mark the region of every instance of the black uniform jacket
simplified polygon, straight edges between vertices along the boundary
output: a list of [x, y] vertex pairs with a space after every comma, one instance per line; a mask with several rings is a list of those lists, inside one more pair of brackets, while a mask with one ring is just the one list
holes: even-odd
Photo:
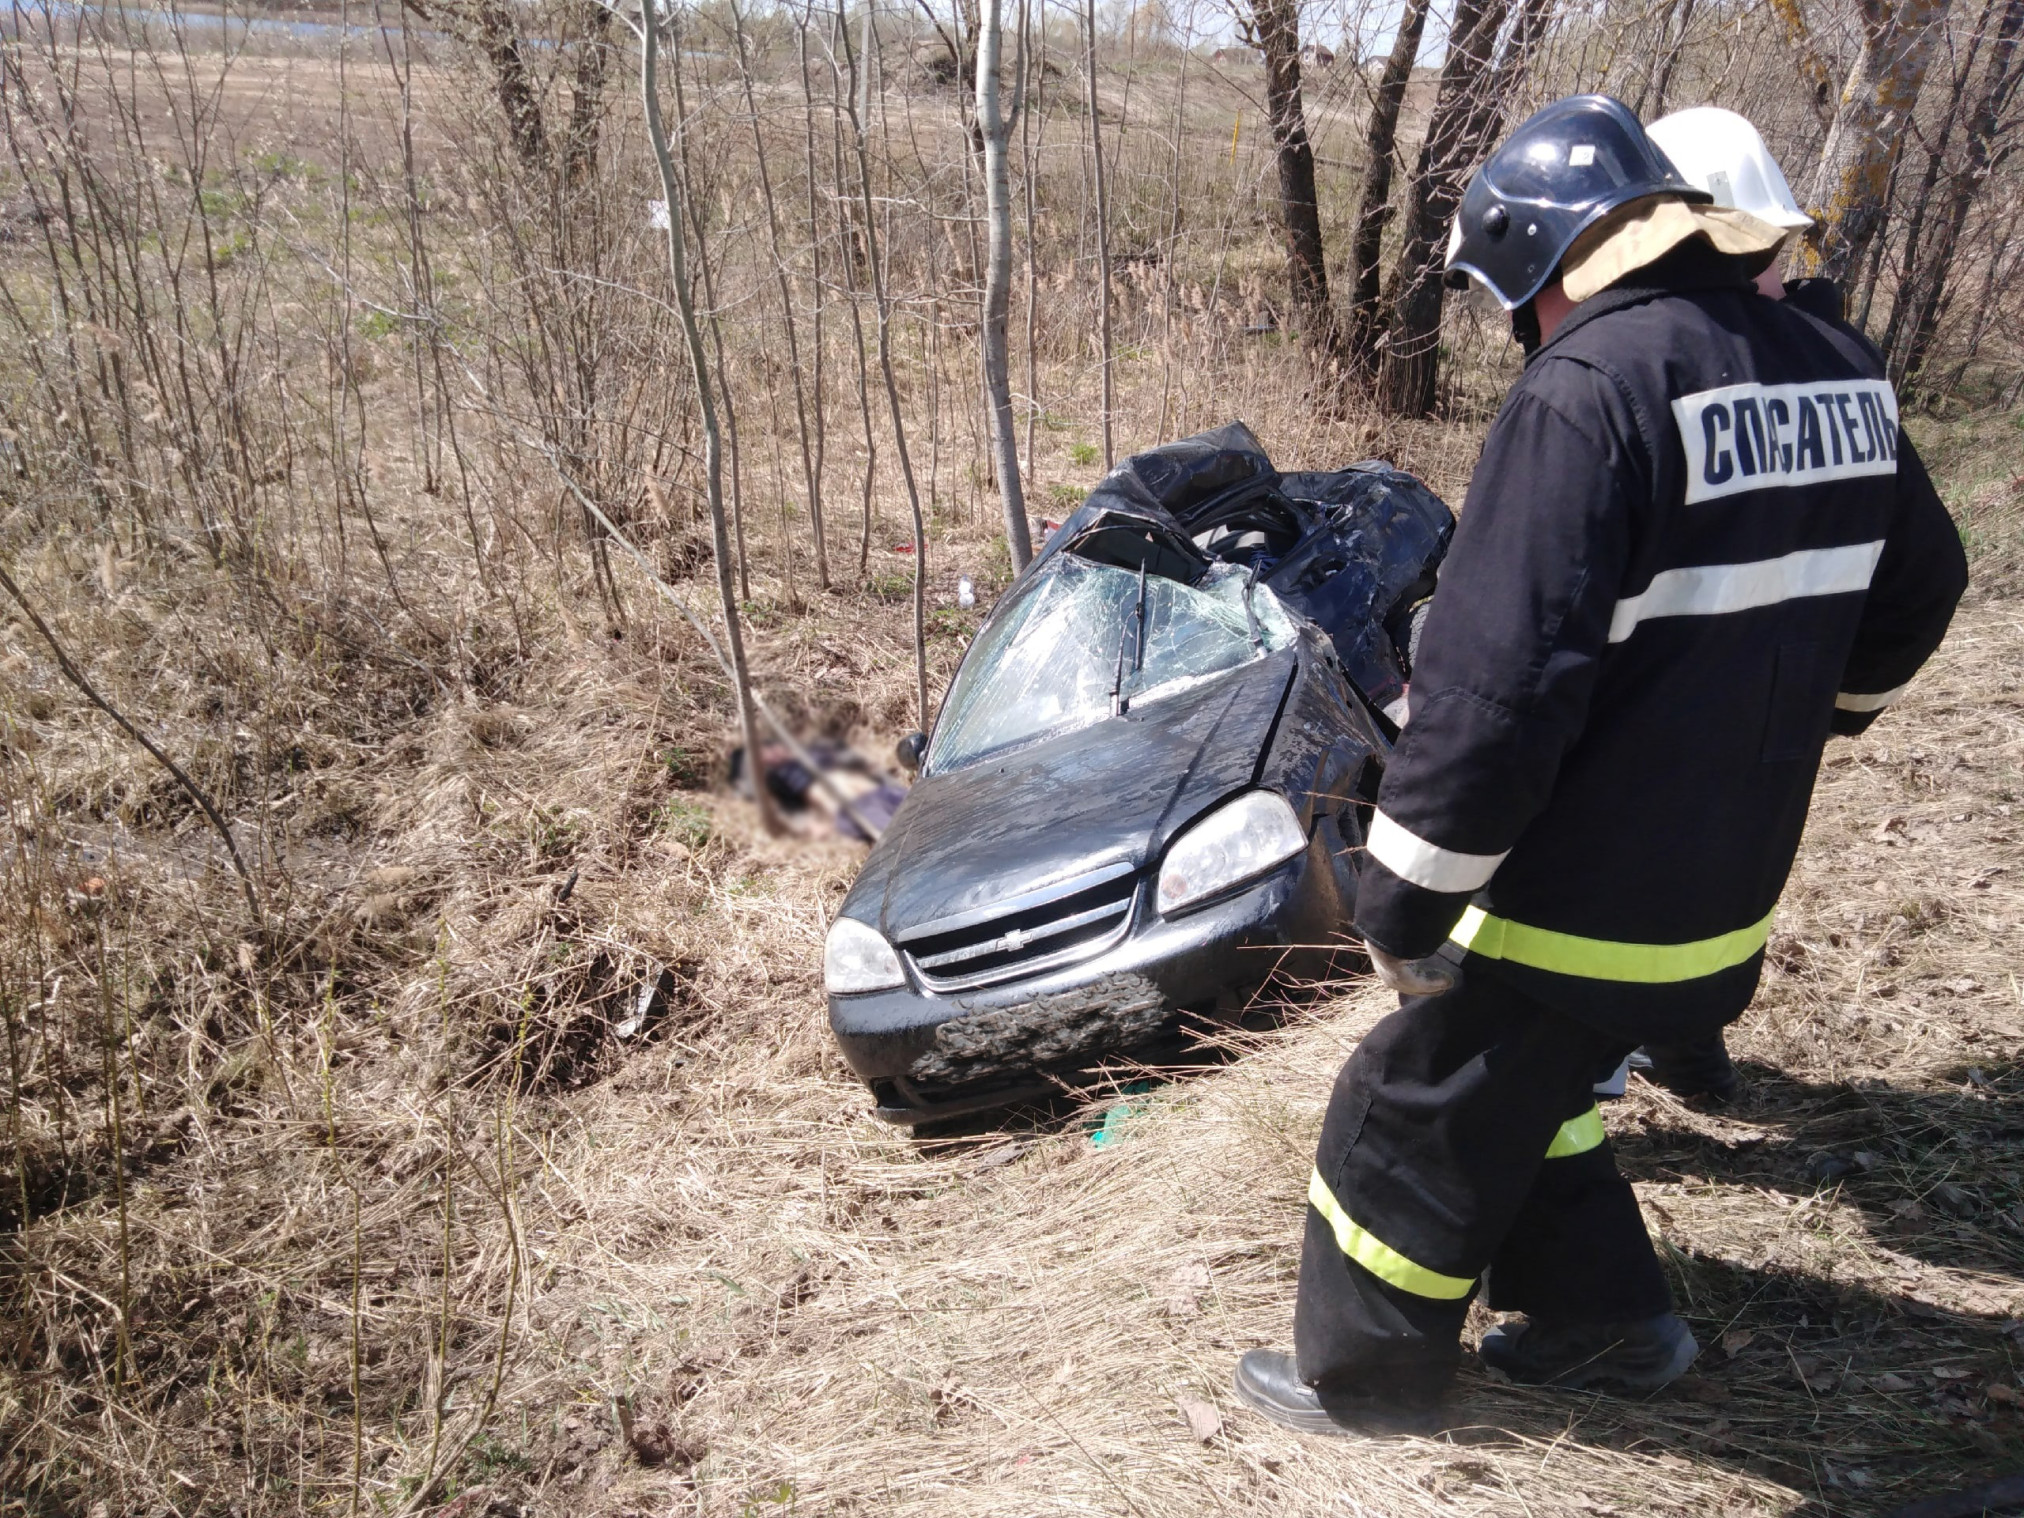
[[1730, 262], [1689, 248], [1580, 305], [1530, 359], [1487, 436], [1413, 669], [1409, 722], [1383, 780], [1355, 920], [1369, 942], [1403, 958], [1429, 955], [1450, 938], [1468, 951], [1471, 973], [1493, 973], [1570, 1014], [1637, 1040], [1696, 1035], [1736, 1017], [1753, 995], [1772, 916], [1799, 841], [1827, 735], [1860, 730], [1895, 697], [1939, 643], [1967, 580], [1960, 537], [1898, 422], [1898, 404], [1871, 347], [1847, 327], [1755, 293]]

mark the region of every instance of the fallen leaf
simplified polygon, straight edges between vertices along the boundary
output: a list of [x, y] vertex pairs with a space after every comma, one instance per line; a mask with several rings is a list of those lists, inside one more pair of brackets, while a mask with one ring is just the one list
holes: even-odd
[[1937, 1379], [1943, 1381], [1958, 1381], [1968, 1379], [1969, 1372], [1955, 1367], [1945, 1366], [1935, 1366], [1930, 1373]]
[[1740, 1353], [1753, 1342], [1756, 1336], [1753, 1330], [1739, 1329], [1725, 1332], [1720, 1341], [1725, 1354], [1732, 1357]]
[[2000, 1382], [1990, 1382], [1985, 1389], [1986, 1398], [1992, 1402], [2011, 1406], [2024, 1407], [2024, 1391], [2011, 1384]]
[[1205, 1444], [1212, 1440], [1222, 1429], [1222, 1421], [1219, 1413], [1214, 1406], [1206, 1402], [1189, 1398], [1178, 1398], [1175, 1403], [1184, 1418], [1191, 1433], [1197, 1441]]
[[1896, 814], [1887, 818], [1872, 832], [1873, 840], [1886, 842], [1891, 841], [1892, 833], [1903, 833], [1905, 826], [1905, 818]]
[[1867, 1385], [1871, 1390], [1888, 1393], [1900, 1393], [1914, 1390], [1913, 1383], [1894, 1373], [1886, 1372], [1867, 1379]]

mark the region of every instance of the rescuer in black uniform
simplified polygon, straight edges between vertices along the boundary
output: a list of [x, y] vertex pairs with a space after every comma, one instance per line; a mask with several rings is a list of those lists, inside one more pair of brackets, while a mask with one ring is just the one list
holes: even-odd
[[1238, 1364], [1238, 1394], [1276, 1422], [1319, 1433], [1383, 1426], [1385, 1413], [1434, 1404], [1452, 1376], [1470, 1298], [1522, 1315], [1485, 1335], [1480, 1357], [1519, 1382], [1651, 1391], [1685, 1371], [1698, 1347], [1676, 1315], [1629, 1184], [1618, 1173], [1591, 1091], [1638, 1043], [1699, 1038], [1738, 1017], [1754, 992], [1776, 903], [1797, 848], [1824, 740], [1872, 721], [1938, 645], [1967, 579], [1959, 537], [1907, 438], [1873, 352], [1847, 332], [1751, 288], [1780, 233], [1688, 186], [1619, 101], [1584, 95], [1550, 105], [1517, 129], [1466, 190], [1447, 259], [1510, 309], [1528, 360], [1486, 440], [1423, 636], [1406, 726], [1383, 781], [1357, 900], [1355, 925], [1403, 1006], [1367, 1034], [1335, 1082], [1311, 1178], [1292, 1355], [1255, 1349]]

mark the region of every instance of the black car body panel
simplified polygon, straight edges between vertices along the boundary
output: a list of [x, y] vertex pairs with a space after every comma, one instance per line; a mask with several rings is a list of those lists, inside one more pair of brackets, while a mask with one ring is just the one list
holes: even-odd
[[1118, 864], [1140, 869], [1157, 858], [1176, 825], [1253, 782], [1260, 754], [1280, 712], [1297, 659], [1289, 649], [1159, 706], [1148, 715], [1138, 711], [982, 760], [951, 773], [923, 776], [894, 820], [898, 838], [885, 853], [875, 926], [902, 946], [945, 921]]
[[[1419, 481], [1378, 463], [1327, 474], [1279, 475], [1246, 429], [1236, 424], [1126, 460], [1089, 496], [994, 608], [959, 668], [919, 780], [850, 890], [840, 913], [876, 928], [899, 952], [907, 984], [890, 990], [830, 997], [831, 1023], [850, 1065], [873, 1086], [883, 1116], [913, 1122], [1018, 1099], [1103, 1055], [1145, 1044], [1185, 1010], [1213, 1014], [1239, 1005], [1272, 975], [1324, 972], [1342, 940], [1367, 811], [1396, 729], [1385, 711], [1404, 694], [1406, 617], [1430, 589], [1454, 519]], [[1018, 657], [1018, 635], [1053, 630], [1040, 597], [1095, 581], [1111, 601], [1073, 604], [1109, 642], [1071, 647], [1100, 679], [1116, 647], [1108, 709], [1084, 681], [1079, 715], [951, 758], [951, 711], [968, 675], [988, 683]], [[1213, 898], [1162, 914], [1155, 899], [1161, 864], [1176, 839], [1223, 804], [1260, 788], [1287, 800], [1306, 840], [1297, 854]], [[1194, 587], [1228, 626], [1211, 626], [1204, 673], [1193, 672], [1185, 609], [1165, 613], [1164, 687], [1126, 697], [1125, 677], [1148, 666], [1148, 603], [1186, 600], [1173, 586]], [[1241, 603], [1251, 647], [1231, 608]]]

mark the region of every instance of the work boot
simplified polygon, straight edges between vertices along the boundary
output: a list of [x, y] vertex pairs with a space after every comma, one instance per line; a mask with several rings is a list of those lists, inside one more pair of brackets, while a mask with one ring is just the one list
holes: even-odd
[[1683, 1321], [1670, 1312], [1640, 1321], [1605, 1324], [1555, 1324], [1514, 1320], [1488, 1331], [1478, 1347], [1483, 1364], [1501, 1371], [1516, 1383], [1576, 1389], [1598, 1388], [1635, 1393], [1654, 1393], [1684, 1373], [1698, 1354], [1698, 1344]]
[[1337, 1437], [1378, 1437], [1407, 1434], [1430, 1434], [1444, 1427], [1436, 1405], [1422, 1400], [1381, 1398], [1376, 1396], [1324, 1396], [1300, 1379], [1293, 1354], [1256, 1348], [1240, 1357], [1234, 1376], [1234, 1388], [1239, 1398], [1271, 1421], [1298, 1432]]
[[1738, 1097], [1742, 1083], [1728, 1052], [1720, 1029], [1706, 1038], [1673, 1044], [1650, 1043], [1631, 1057], [1631, 1068], [1642, 1070], [1650, 1079], [1684, 1099], [1701, 1099], [1716, 1105], [1727, 1105]]

